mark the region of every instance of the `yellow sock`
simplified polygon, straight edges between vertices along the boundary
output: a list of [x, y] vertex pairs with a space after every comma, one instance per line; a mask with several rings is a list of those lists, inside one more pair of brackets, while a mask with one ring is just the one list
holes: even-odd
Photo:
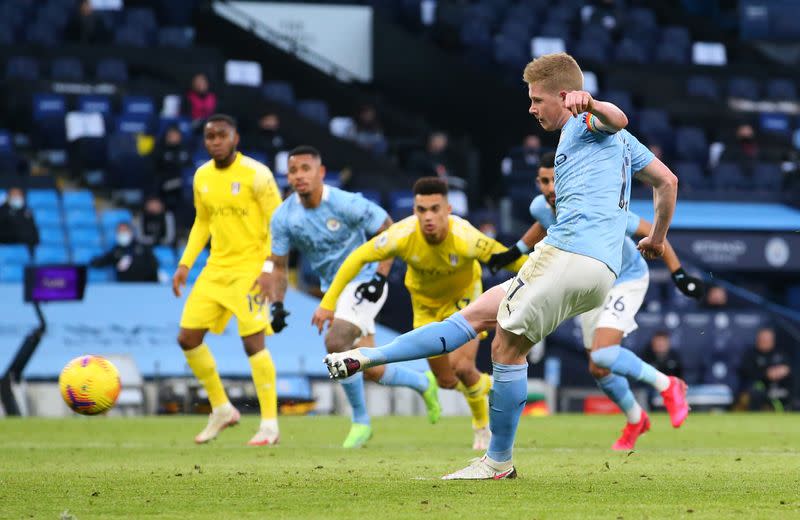
[[276, 371], [269, 351], [265, 349], [249, 357], [252, 373], [253, 380], [260, 406], [262, 419], [277, 419], [277, 413]]
[[207, 393], [213, 410], [229, 402], [228, 398], [216, 368], [215, 360], [207, 344], [203, 343], [195, 348], [184, 352], [186, 359], [196, 378], [201, 382]]
[[479, 380], [475, 384], [468, 387], [461, 382], [455, 388], [463, 394], [472, 412], [472, 425], [474, 429], [478, 429], [487, 427], [489, 422], [489, 411], [488, 394], [491, 388], [491, 380], [488, 374], [482, 373]]

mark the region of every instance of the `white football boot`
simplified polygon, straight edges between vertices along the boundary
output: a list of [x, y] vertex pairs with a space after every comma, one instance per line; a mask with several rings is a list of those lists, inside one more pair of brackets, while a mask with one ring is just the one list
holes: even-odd
[[206, 427], [195, 437], [194, 441], [198, 444], [203, 444], [213, 439], [223, 430], [228, 427], [238, 424], [240, 417], [240, 412], [229, 403], [213, 410], [209, 417]]
[[365, 371], [369, 367], [370, 359], [361, 353], [359, 348], [339, 353], [331, 353], [325, 356], [324, 361], [332, 379], [343, 379], [351, 376], [360, 371]]
[[496, 462], [485, 455], [480, 458], [473, 459], [470, 465], [463, 469], [447, 475], [443, 476], [441, 480], [489, 480], [512, 479], [517, 477], [517, 473], [511, 461], [505, 462]]
[[262, 419], [260, 425], [259, 429], [247, 444], [251, 446], [265, 446], [278, 444], [279, 438], [279, 432], [277, 419]]

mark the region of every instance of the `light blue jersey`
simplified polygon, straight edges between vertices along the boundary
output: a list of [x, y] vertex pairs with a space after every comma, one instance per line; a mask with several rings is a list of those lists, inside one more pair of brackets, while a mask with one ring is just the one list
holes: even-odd
[[[317, 208], [309, 209], [305, 208], [296, 194], [289, 197], [281, 204], [272, 216], [271, 224], [272, 254], [279, 256], [288, 255], [291, 245], [299, 250], [310, 262], [313, 269], [320, 278], [321, 290], [326, 291], [340, 266], [351, 252], [377, 233], [384, 223], [388, 215], [382, 208], [359, 194], [348, 192], [325, 185], [321, 203]], [[364, 267], [353, 281], [365, 281], [371, 279], [378, 265], [372, 262]]]
[[609, 134], [596, 129], [594, 117], [587, 112], [575, 117], [570, 117], [562, 128], [555, 160], [555, 181], [557, 221], [550, 227], [545, 243], [566, 251], [594, 258], [605, 263], [617, 276], [620, 272], [622, 244], [625, 234], [630, 193], [631, 169], [631, 151], [627, 141], [628, 134], [624, 132]]
[[[638, 251], [636, 243], [630, 237], [634, 236], [641, 220], [639, 216], [631, 212], [627, 212], [625, 236], [622, 245], [622, 255], [620, 268], [615, 285], [623, 282], [641, 278], [648, 273], [647, 263]], [[631, 172], [637, 172], [645, 168], [654, 158], [652, 152], [639, 142], [637, 138], [623, 129], [617, 133], [623, 140], [625, 148], [631, 159]], [[547, 202], [543, 194], [533, 198], [529, 209], [531, 216], [550, 234], [550, 227], [556, 223], [556, 215], [553, 209]], [[556, 191], [557, 203], [559, 198], [559, 192]]]

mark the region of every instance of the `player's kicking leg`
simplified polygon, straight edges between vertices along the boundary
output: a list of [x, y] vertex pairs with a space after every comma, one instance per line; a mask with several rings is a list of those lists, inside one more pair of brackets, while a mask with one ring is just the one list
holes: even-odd
[[216, 368], [215, 360], [210, 350], [203, 340], [207, 331], [203, 329], [193, 329], [181, 327], [178, 338], [178, 342], [185, 355], [188, 364], [195, 376], [205, 389], [209, 399], [212, 409], [207, 425], [194, 439], [196, 443], [203, 444], [213, 439], [226, 427], [235, 425], [239, 422], [240, 414], [230, 403]]

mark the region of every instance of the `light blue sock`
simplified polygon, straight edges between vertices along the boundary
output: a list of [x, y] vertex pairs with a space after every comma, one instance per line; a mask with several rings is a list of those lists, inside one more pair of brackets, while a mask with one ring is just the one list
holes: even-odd
[[428, 389], [429, 381], [424, 373], [401, 366], [390, 364], [385, 367], [385, 372], [378, 382], [379, 384], [387, 386], [403, 386], [411, 388], [420, 393], [424, 392]]
[[616, 346], [607, 347], [596, 350], [591, 353], [591, 358], [594, 363], [599, 366], [610, 370], [615, 374], [622, 376], [630, 377], [649, 384], [655, 385], [659, 372], [651, 365], [642, 361], [638, 356], [628, 349], [615, 345]]
[[352, 422], [369, 425], [370, 419], [366, 406], [364, 388], [364, 376], [362, 371], [348, 378], [340, 380], [352, 410]]
[[635, 398], [632, 392], [628, 381], [625, 377], [618, 375], [612, 373], [602, 378], [596, 380], [600, 389], [626, 414], [633, 408], [636, 403]]
[[445, 321], [429, 324], [399, 336], [389, 344], [375, 348], [362, 348], [358, 351], [370, 360], [369, 366], [426, 358], [451, 352], [478, 336], [475, 331], [461, 314], [457, 313], [449, 317]]
[[517, 428], [522, 411], [527, 401], [527, 365], [507, 365], [493, 362], [493, 386], [490, 396], [490, 428], [492, 435], [487, 455], [492, 459], [499, 462], [511, 461], [514, 441]]

